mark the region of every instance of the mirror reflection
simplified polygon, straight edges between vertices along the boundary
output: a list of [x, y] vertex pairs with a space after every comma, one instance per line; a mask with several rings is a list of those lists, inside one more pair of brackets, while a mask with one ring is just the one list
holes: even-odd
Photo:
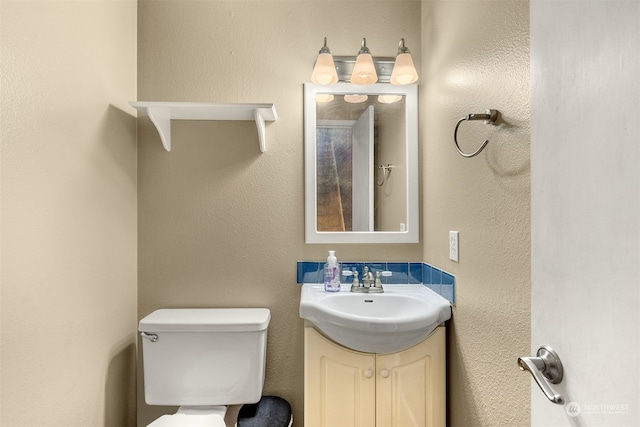
[[356, 86], [346, 82], [328, 86], [305, 84], [306, 239], [307, 243], [383, 243], [418, 242], [417, 141], [417, 88], [413, 86], [398, 87], [387, 84]]
[[337, 95], [329, 102], [323, 102], [324, 94], [316, 96], [316, 153], [317, 231], [403, 231], [406, 227], [406, 186], [402, 178], [406, 170], [404, 155], [406, 151], [405, 138], [405, 96], [391, 95], [395, 101], [391, 103], [378, 96], [359, 95], [364, 99], [355, 102], [349, 101], [349, 95]]

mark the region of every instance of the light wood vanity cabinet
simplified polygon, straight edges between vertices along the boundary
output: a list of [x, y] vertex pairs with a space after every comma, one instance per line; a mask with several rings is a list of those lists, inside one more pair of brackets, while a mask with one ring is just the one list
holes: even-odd
[[308, 324], [305, 328], [305, 394], [304, 399], [305, 427], [428, 427], [445, 426], [445, 394], [446, 390], [445, 347], [445, 328], [441, 325], [424, 341], [406, 350], [396, 353], [383, 355], [353, 351], [333, 342], [322, 335]]

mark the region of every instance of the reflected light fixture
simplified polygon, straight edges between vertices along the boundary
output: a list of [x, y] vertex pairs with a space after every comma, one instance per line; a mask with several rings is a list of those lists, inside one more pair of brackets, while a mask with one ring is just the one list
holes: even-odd
[[399, 101], [403, 98], [402, 97], [401, 95], [379, 95], [377, 100], [381, 103], [388, 104], [394, 103]]
[[367, 101], [368, 97], [368, 95], [362, 94], [347, 94], [349, 95], [344, 95], [344, 101], [345, 101], [349, 103], [361, 103]]
[[405, 46], [405, 42], [404, 38], [401, 38], [398, 47], [398, 51], [391, 76], [390, 83], [396, 85], [407, 85], [413, 83], [418, 80], [418, 75], [413, 62], [409, 49]]
[[325, 103], [330, 102], [334, 99], [334, 95], [330, 94], [328, 94], [318, 93], [315, 98], [316, 102], [321, 103]]
[[361, 48], [358, 53], [351, 77], [351, 83], [362, 85], [367, 85], [375, 83], [378, 81], [376, 70], [369, 50], [366, 45], [366, 38], [363, 38], [361, 44]]
[[313, 70], [311, 79], [313, 83], [324, 85], [335, 84], [338, 80], [338, 78], [332, 54], [330, 50], [327, 46], [327, 38], [325, 37], [323, 46], [320, 50]]

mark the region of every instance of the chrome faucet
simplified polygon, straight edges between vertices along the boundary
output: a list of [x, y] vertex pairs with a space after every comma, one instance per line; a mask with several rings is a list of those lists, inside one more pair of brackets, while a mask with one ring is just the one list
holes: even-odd
[[353, 279], [351, 287], [351, 292], [358, 293], [380, 293], [384, 292], [381, 281], [381, 276], [390, 276], [392, 272], [386, 272], [376, 271], [375, 280], [372, 273], [366, 265], [363, 269], [362, 278], [362, 282], [360, 282], [358, 272], [355, 268], [350, 272], [343, 272], [343, 275], [353, 275]]

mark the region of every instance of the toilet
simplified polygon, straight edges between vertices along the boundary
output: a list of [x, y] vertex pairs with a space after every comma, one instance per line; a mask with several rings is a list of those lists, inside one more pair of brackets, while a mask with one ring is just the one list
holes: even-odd
[[230, 308], [208, 309], [162, 309], [154, 311], [139, 322], [139, 331], [142, 337], [142, 344], [145, 400], [148, 405], [180, 406], [174, 415], [164, 415], [148, 425], [154, 427], [186, 426], [195, 427], [225, 427], [224, 417], [228, 405], [252, 404], [261, 400], [265, 374], [267, 330], [270, 319], [270, 310], [265, 308]]

